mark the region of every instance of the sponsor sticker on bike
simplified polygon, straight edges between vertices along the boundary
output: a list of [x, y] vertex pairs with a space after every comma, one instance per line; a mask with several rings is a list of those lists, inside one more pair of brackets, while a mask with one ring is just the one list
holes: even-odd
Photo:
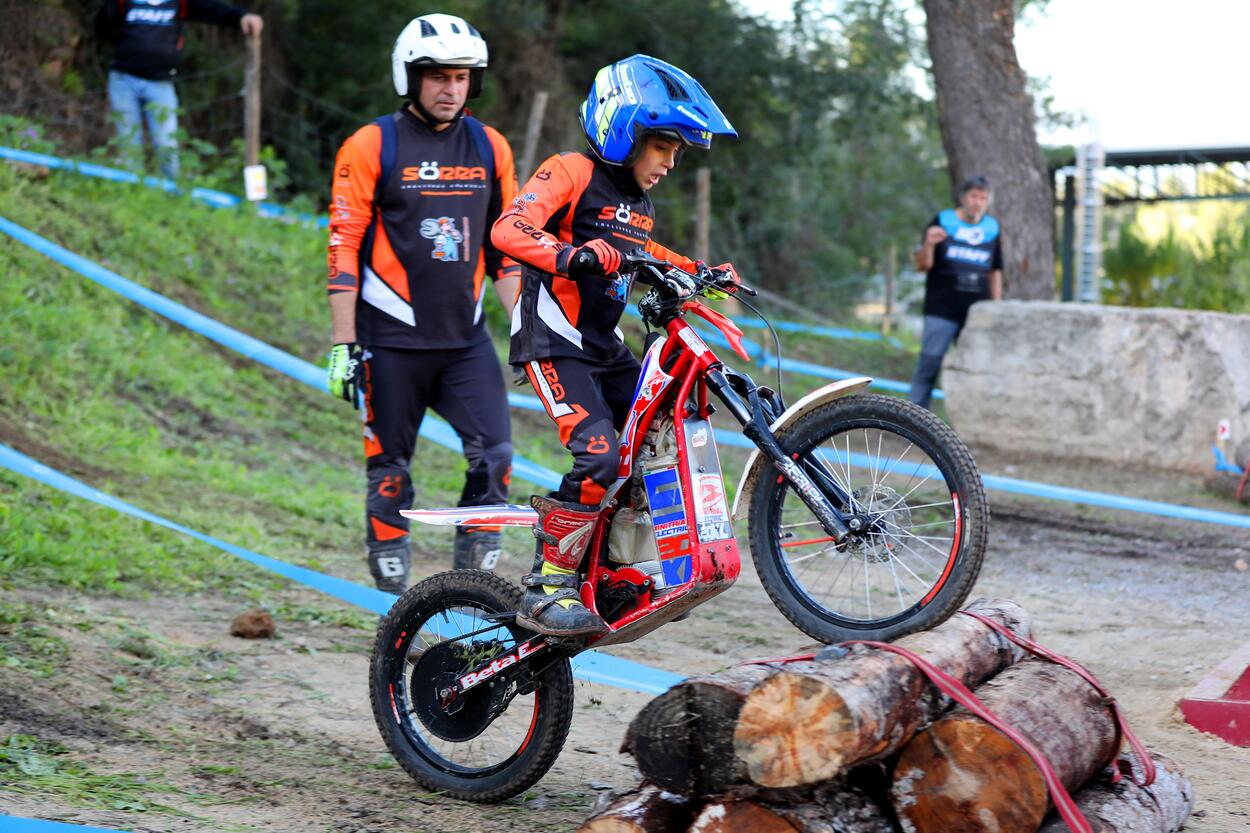
[[688, 535], [687, 520], [678, 472], [675, 466], [647, 473], [643, 477], [652, 519], [656, 541], [667, 538]]
[[697, 493], [695, 503], [696, 518], [700, 541], [705, 542], [724, 539], [733, 537], [722, 478], [719, 474], [704, 473], [697, 476], [696, 484]]

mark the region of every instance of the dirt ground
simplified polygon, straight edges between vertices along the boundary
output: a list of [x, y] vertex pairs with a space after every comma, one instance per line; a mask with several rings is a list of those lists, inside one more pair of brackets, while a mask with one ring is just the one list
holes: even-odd
[[[63, 744], [95, 773], [149, 773], [178, 790], [152, 798], [183, 812], [83, 809], [53, 795], [0, 794], [0, 812], [133, 831], [250, 830], [345, 833], [574, 830], [600, 791], [637, 782], [631, 759], [616, 752], [627, 723], [649, 696], [578, 682], [576, 712], [567, 746], [550, 773], [528, 793], [501, 805], [481, 807], [424, 793], [391, 762], [374, 726], [367, 698], [366, 674], [371, 633], [330, 623], [279, 618], [277, 640], [245, 641], [228, 636], [229, 622], [247, 603], [219, 597], [119, 599], [27, 592], [23, 600], [63, 612], [55, 631], [71, 645], [65, 673], [40, 681], [0, 667], [0, 737], [25, 733]], [[1250, 830], [1250, 752], [1193, 730], [1179, 719], [1177, 699], [1250, 636], [1250, 573], [1235, 566], [1238, 558], [1250, 559], [1250, 531], [1081, 510], [1059, 504], [999, 500], [995, 503], [990, 548], [975, 595], [1010, 597], [1032, 611], [1039, 641], [1087, 664], [1120, 699], [1145, 743], [1179, 760], [1196, 786], [1197, 811], [1185, 829], [1205, 833]], [[748, 562], [738, 586], [679, 622], [613, 653], [682, 673], [710, 672], [749, 657], [801, 651], [809, 643], [772, 608]], [[291, 589], [288, 604], [333, 606], [309, 591]], [[143, 651], [143, 632], [160, 647], [156, 659], [136, 664]]]

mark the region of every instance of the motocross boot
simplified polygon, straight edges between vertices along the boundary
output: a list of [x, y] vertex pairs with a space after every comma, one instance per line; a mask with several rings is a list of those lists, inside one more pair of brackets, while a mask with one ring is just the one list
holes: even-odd
[[377, 588], [381, 591], [396, 594], [402, 594], [408, 583], [410, 560], [409, 540], [405, 537], [397, 541], [377, 542], [370, 544], [368, 551], [368, 564]]
[[527, 588], [518, 611], [516, 623], [540, 633], [563, 637], [601, 634], [609, 631], [606, 623], [582, 604], [578, 591], [580, 580], [577, 570], [589, 544], [598, 512], [597, 507], [559, 501], [535, 495], [531, 499], [531, 504], [540, 514], [533, 531], [538, 540], [532, 572], [522, 578], [522, 584]]
[[495, 528], [468, 528], [456, 527], [453, 554], [453, 569], [472, 569], [493, 570], [498, 562], [501, 554], [501, 533]]

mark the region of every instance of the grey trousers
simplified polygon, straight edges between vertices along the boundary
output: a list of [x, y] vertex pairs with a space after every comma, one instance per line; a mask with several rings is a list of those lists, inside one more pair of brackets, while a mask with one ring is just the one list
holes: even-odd
[[912, 379], [909, 400], [926, 408], [930, 408], [933, 389], [945, 354], [957, 337], [962, 327], [959, 322], [936, 316], [925, 315], [924, 320], [920, 356]]

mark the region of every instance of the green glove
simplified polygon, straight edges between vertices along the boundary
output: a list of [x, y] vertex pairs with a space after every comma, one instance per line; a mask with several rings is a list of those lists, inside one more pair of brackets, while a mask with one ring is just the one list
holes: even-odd
[[329, 392], [351, 403], [355, 409], [359, 407], [358, 397], [362, 384], [364, 370], [363, 365], [363, 349], [358, 343], [336, 343], [329, 352], [328, 377], [328, 388]]

